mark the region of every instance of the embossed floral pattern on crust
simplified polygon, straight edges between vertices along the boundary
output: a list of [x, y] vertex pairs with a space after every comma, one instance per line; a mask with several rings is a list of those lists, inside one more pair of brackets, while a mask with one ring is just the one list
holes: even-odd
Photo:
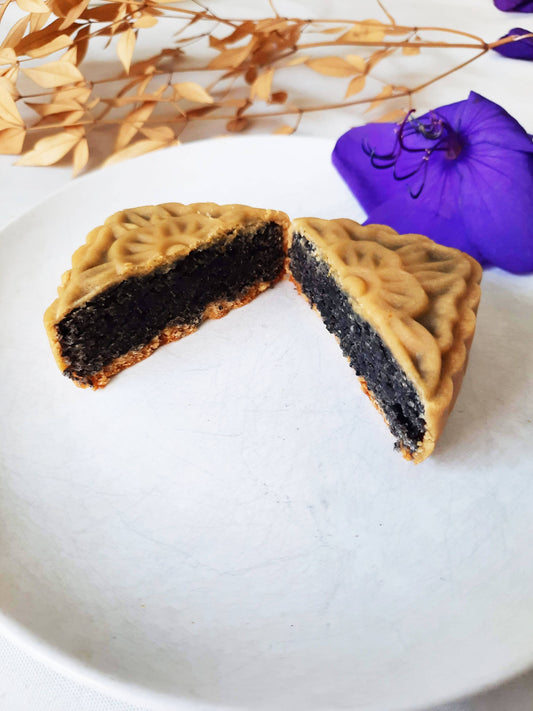
[[200, 245], [205, 245], [235, 229], [240, 229], [276, 218], [288, 223], [288, 218], [282, 213], [237, 205], [220, 205], [212, 203], [197, 203], [186, 206], [177, 202], [123, 210], [112, 215], [100, 226], [90, 232], [84, 244], [72, 256], [72, 268], [64, 274], [58, 292], [58, 298], [47, 311], [45, 318], [50, 323], [56, 322], [73, 308], [82, 304], [98, 293], [129, 276], [140, 275], [160, 266], [185, 256]]
[[444, 356], [454, 345], [454, 329], [460, 318], [460, 307], [475, 265], [471, 258], [456, 250], [441, 246], [420, 235], [400, 235], [390, 228], [379, 225], [362, 226], [350, 220], [325, 220], [309, 218], [294, 221], [293, 229], [309, 236], [324, 255], [345, 291], [356, 303], [356, 307], [384, 336], [387, 343], [410, 377], [416, 380], [419, 389], [429, 398], [435, 394], [440, 384]]

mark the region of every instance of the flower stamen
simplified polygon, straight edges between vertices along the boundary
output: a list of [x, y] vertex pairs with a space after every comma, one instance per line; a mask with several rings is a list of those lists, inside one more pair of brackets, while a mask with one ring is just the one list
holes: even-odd
[[[462, 139], [459, 133], [453, 129], [449, 123], [435, 112], [431, 112], [425, 119], [418, 119], [413, 116], [415, 110], [411, 110], [406, 115], [395, 131], [395, 141], [391, 152], [379, 154], [365, 139], [362, 144], [363, 152], [369, 156], [372, 166], [380, 170], [384, 169], [393, 168], [393, 176], [396, 181], [405, 181], [417, 175], [421, 177], [421, 183], [416, 187], [409, 186], [409, 193], [414, 200], [421, 195], [425, 184], [429, 162], [432, 155], [437, 152], [444, 152], [447, 159], [454, 160], [458, 157], [464, 146]], [[413, 169], [406, 173], [400, 174], [398, 167], [399, 160], [403, 152], [413, 154], [422, 153], [420, 161]], [[409, 145], [408, 140], [414, 136], [420, 136], [432, 145], [421, 145], [419, 140], [416, 145]]]

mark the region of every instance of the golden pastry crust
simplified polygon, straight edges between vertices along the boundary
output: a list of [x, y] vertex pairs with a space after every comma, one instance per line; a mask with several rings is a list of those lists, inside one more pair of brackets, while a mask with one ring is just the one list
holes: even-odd
[[[458, 250], [442, 246], [421, 235], [400, 235], [389, 227], [378, 225], [362, 226], [350, 219], [324, 220], [316, 218], [302, 218], [293, 221], [289, 243], [293, 234], [301, 234], [314, 244], [320, 258], [328, 264], [336, 281], [348, 296], [355, 311], [374, 327], [418, 392], [425, 411], [426, 429], [425, 437], [414, 454], [403, 449], [404, 457], [420, 462], [432, 452], [456, 399], [466, 367], [468, 354], [475, 330], [477, 308], [479, 303], [482, 268], [476, 260]], [[378, 405], [365, 388], [373, 403]]]
[[[282, 212], [239, 205], [220, 205], [213, 203], [196, 203], [188, 205], [177, 203], [165, 203], [122, 210], [112, 215], [100, 226], [92, 230], [87, 236], [85, 244], [76, 250], [72, 257], [72, 268], [63, 274], [58, 291], [58, 297], [45, 312], [44, 323], [56, 362], [62, 371], [67, 368], [58, 340], [56, 325], [73, 309], [81, 306], [111, 286], [133, 276], [141, 276], [182, 259], [199, 247], [206, 247], [219, 240], [231, 240], [237, 231], [256, 228], [269, 222], [276, 222], [283, 227], [285, 246], [290, 222], [288, 216]], [[122, 356], [94, 377], [94, 387], [103, 387], [112, 375], [146, 357], [161, 344], [180, 338], [195, 329], [173, 328], [139, 351]], [[207, 308], [203, 319], [217, 317], [233, 308], [244, 304], [269, 285], [259, 284], [232, 304], [217, 304]]]
[[56, 323], [74, 308], [80, 306], [109, 287], [131, 276], [139, 276], [149, 273], [154, 269], [181, 259], [200, 246], [206, 246], [235, 229], [251, 227], [271, 221], [279, 222], [288, 229], [289, 219], [285, 213], [239, 205], [218, 205], [214, 203], [197, 203], [186, 206], [177, 202], [158, 205], [150, 205], [120, 211], [107, 218], [104, 224], [92, 230], [87, 236], [85, 244], [76, 250], [72, 257], [72, 267], [62, 276], [57, 298], [45, 313], [45, 324]]

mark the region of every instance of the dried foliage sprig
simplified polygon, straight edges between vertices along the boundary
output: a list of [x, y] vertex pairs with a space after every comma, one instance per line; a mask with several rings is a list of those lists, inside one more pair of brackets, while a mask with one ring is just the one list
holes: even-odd
[[[180, 0], [5, 0], [0, 7], [0, 22], [11, 3], [24, 13], [10, 28], [0, 46], [0, 153], [23, 154], [18, 165], [51, 165], [69, 156], [76, 174], [84, 170], [96, 154], [108, 164], [177, 143], [191, 124], [206, 126], [223, 121], [227, 132], [237, 132], [262, 119], [283, 119], [274, 133], [292, 134], [305, 113], [365, 104], [371, 112], [393, 99], [403, 99], [405, 105], [381, 116], [381, 120], [395, 120], [411, 108], [411, 96], [479, 58], [492, 48], [515, 38], [506, 38], [488, 45], [482, 38], [457, 30], [434, 27], [409, 27], [398, 24], [380, 0], [376, 0], [386, 19], [307, 20], [280, 16], [270, 1], [273, 16], [258, 20], [222, 17], [195, 1], [187, 3]], [[475, 52], [469, 59], [412, 87], [386, 81], [375, 70], [396, 55], [415, 56], [423, 49], [467, 49]], [[291, 98], [281, 84], [283, 73], [299, 66], [327, 77], [345, 78], [344, 99], [328, 103], [310, 104]], [[173, 45], [137, 62], [133, 58], [140, 34], [169, 18], [175, 31]], [[117, 54], [122, 69], [110, 62], [107, 77], [99, 77], [92, 62], [84, 62], [88, 49], [96, 45]], [[192, 61], [190, 47], [203, 50], [205, 59]], [[34, 119], [23, 120], [21, 104], [32, 112]], [[454, 41], [429, 39], [445, 35]]]

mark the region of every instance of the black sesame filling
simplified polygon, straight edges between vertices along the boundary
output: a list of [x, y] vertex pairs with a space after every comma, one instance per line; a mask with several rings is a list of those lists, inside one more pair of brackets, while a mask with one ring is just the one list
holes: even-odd
[[317, 308], [328, 330], [338, 338], [343, 353], [349, 360], [357, 375], [364, 378], [369, 390], [384, 413], [390, 429], [397, 440], [395, 448], [404, 448], [414, 454], [423, 438], [425, 431], [424, 408], [416, 391], [386, 345], [370, 324], [354, 312], [347, 296], [330, 273], [328, 265], [319, 259], [313, 246], [305, 237], [295, 234], [289, 251], [290, 269], [295, 279], [300, 283], [303, 292]]
[[129, 278], [107, 289], [82, 306], [74, 309], [57, 324], [58, 338], [64, 360], [67, 364], [66, 374], [84, 382], [120, 356], [145, 346], [164, 329], [170, 326], [200, 325], [206, 306], [218, 301], [235, 301], [253, 284], [275, 280], [284, 268], [283, 228], [273, 221], [256, 228], [240, 230], [204, 248], [198, 248], [182, 259], [143, 276]]

